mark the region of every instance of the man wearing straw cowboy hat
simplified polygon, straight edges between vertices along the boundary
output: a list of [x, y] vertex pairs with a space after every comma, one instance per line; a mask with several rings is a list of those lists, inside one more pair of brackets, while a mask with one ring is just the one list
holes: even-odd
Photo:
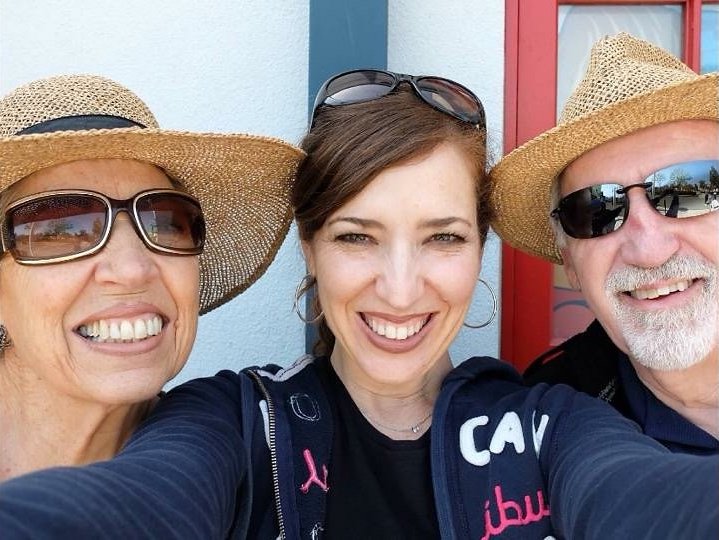
[[493, 226], [504, 240], [523, 251], [563, 265], [570, 283], [582, 292], [597, 320], [584, 332], [536, 360], [525, 373], [529, 382], [562, 382], [606, 400], [672, 451], [706, 454], [719, 453], [719, 271], [719, 215], [704, 204], [705, 195], [719, 185], [719, 73], [697, 75], [673, 56], [649, 43], [623, 33], [600, 40], [592, 50], [588, 70], [566, 106], [557, 125], [509, 154], [492, 171], [496, 220]]

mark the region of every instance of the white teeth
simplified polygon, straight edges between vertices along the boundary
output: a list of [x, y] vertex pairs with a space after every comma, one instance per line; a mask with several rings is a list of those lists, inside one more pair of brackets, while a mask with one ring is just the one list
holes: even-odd
[[385, 321], [372, 319], [365, 317], [367, 323], [374, 333], [387, 338], [399, 341], [404, 340], [418, 333], [426, 323], [429, 318], [420, 320], [413, 324], [405, 325], [395, 325]]
[[121, 339], [129, 341], [133, 339], [134, 335], [134, 328], [132, 324], [128, 321], [121, 321], [120, 327]]
[[99, 326], [99, 335], [100, 339], [105, 340], [109, 338], [110, 337], [110, 333], [109, 326], [107, 322], [103, 320], [101, 320]]
[[121, 338], [120, 328], [118, 324], [114, 322], [110, 324], [110, 338], [116, 340], [122, 339]]
[[139, 319], [134, 322], [134, 339], [143, 339], [147, 337], [147, 329], [146, 324], [143, 320]]
[[159, 316], [155, 316], [152, 320], [147, 321], [148, 333], [150, 335], [157, 335], [161, 332], [163, 324], [162, 320]]
[[691, 284], [693, 280], [684, 280], [673, 284], [660, 287], [657, 289], [639, 289], [630, 291], [630, 295], [634, 298], [639, 300], [650, 299], [654, 299], [668, 295], [674, 292], [687, 290]]
[[148, 319], [121, 320], [117, 321], [98, 320], [81, 326], [76, 330], [81, 336], [86, 337], [95, 342], [129, 342], [142, 340], [161, 333], [163, 325], [162, 318], [157, 315]]

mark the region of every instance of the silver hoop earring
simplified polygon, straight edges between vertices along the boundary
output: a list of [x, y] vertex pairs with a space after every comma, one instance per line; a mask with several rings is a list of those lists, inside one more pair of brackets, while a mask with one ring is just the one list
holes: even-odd
[[479, 329], [487, 326], [493, 322], [497, 314], [498, 310], [498, 300], [495, 292], [491, 286], [487, 282], [481, 278], [478, 278], [478, 281], [482, 283], [488, 290], [491, 296], [493, 305], [492, 308], [492, 312], [488, 320], [478, 325], [469, 324], [466, 322], [462, 323], [465, 326], [472, 329]]
[[316, 278], [312, 275], [308, 273], [302, 278], [297, 287], [295, 293], [293, 305], [293, 309], [300, 320], [306, 324], [314, 324], [321, 320], [324, 315], [322, 309], [317, 316], [310, 320], [304, 318], [300, 309], [300, 300], [306, 292], [316, 285]]
[[1, 352], [10, 346], [11, 342], [8, 335], [6, 327], [0, 323], [0, 352]]

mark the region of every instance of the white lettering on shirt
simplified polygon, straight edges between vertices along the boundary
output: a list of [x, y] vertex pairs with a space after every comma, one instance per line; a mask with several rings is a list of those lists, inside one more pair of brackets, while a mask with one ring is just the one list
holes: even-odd
[[[485, 415], [474, 417], [467, 420], [460, 426], [459, 439], [460, 451], [465, 460], [473, 465], [481, 467], [486, 465], [490, 462], [492, 454], [497, 455], [504, 452], [508, 444], [514, 447], [514, 451], [518, 454], [524, 453], [526, 445], [519, 415], [513, 411], [508, 411], [503, 416], [491, 435], [488, 449], [478, 449], [475, 443], [474, 430], [489, 423], [489, 417]], [[539, 425], [535, 425], [536, 410], [532, 412], [532, 441], [534, 449], [538, 457], [541, 447], [545, 431], [549, 421], [549, 416], [545, 414], [541, 415]]]

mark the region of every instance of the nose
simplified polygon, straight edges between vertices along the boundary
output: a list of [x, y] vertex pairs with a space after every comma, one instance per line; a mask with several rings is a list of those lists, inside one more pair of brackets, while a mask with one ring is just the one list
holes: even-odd
[[96, 279], [100, 282], [120, 284], [132, 288], [140, 288], [158, 275], [159, 271], [152, 254], [139, 237], [126, 213], [121, 212], [117, 215], [111, 229], [109, 239], [103, 249], [96, 255], [99, 259], [95, 274]]
[[662, 216], [652, 207], [643, 190], [636, 189], [626, 192], [629, 198], [630, 208], [626, 221], [619, 232], [623, 235], [623, 242], [620, 250], [623, 261], [628, 264], [643, 268], [652, 268], [662, 264], [680, 249], [679, 228], [681, 224], [680, 219]]
[[396, 244], [385, 252], [376, 279], [376, 289], [378, 296], [392, 308], [397, 311], [408, 310], [424, 293], [424, 280], [419, 262], [415, 256], [413, 248], [408, 244]]

